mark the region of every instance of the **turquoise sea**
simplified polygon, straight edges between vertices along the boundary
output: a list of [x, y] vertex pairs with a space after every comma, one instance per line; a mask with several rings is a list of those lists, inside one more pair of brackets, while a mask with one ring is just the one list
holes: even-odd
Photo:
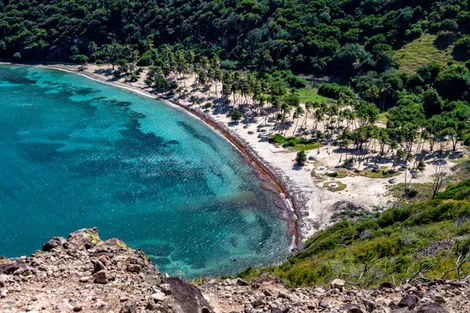
[[48, 69], [23, 66], [0, 65], [0, 255], [11, 257], [31, 254], [52, 236], [65, 236], [76, 229], [97, 226], [102, 239], [119, 237], [133, 248], [141, 248], [162, 272], [188, 279], [204, 275], [234, 274], [248, 266], [279, 262], [288, 256], [291, 240], [287, 235], [287, 223], [281, 218], [282, 212], [274, 203], [277, 195], [260, 187], [261, 182], [250, 165], [231, 144], [197, 119], [163, 103], [119, 88], [96, 82], [74, 74]]

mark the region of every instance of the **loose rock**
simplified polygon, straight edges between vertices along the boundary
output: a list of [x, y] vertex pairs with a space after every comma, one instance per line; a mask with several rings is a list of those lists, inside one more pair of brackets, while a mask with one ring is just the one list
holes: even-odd
[[341, 279], [334, 279], [330, 284], [331, 288], [336, 288], [340, 290], [341, 291], [342, 291], [345, 285], [345, 281]]
[[135, 273], [139, 273], [141, 270], [141, 266], [137, 264], [129, 264], [127, 267], [127, 271]]
[[67, 241], [65, 238], [61, 237], [52, 237], [49, 241], [42, 246], [42, 251], [49, 251], [56, 247], [66, 245]]
[[412, 309], [415, 307], [418, 302], [418, 298], [416, 295], [412, 295], [408, 294], [402, 298], [398, 304], [398, 307], [406, 307]]
[[134, 304], [126, 304], [128, 305], [124, 305], [119, 312], [120, 313], [134, 313], [138, 312], [136, 310], [136, 305]]
[[95, 284], [96, 283], [105, 284], [108, 282], [107, 274], [105, 270], [101, 270], [93, 275]]
[[164, 300], [168, 297], [162, 292], [159, 291], [155, 292], [155, 293], [151, 295], [151, 298], [157, 302], [165, 301]]
[[[448, 313], [448, 311], [441, 305], [437, 303], [428, 303], [430, 304], [425, 304], [425, 305], [418, 308], [417, 313]], [[468, 307], [467, 308], [468, 310]]]

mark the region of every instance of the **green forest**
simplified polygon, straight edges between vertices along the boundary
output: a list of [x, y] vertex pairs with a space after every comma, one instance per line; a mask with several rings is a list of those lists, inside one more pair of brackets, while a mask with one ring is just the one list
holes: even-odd
[[153, 48], [166, 44], [192, 49], [198, 54], [209, 56], [216, 55], [223, 60], [224, 67], [234, 69], [247, 69], [265, 72], [280, 70], [291, 70], [296, 73], [318, 74], [325, 73], [346, 78], [369, 71], [383, 72], [396, 67], [391, 52], [427, 32], [442, 34], [441, 44], [454, 43], [453, 54], [457, 60], [468, 60], [470, 42], [468, 0], [439, 1], [435, 0], [339, 0], [283, 1], [279, 0], [207, 1], [141, 1], [119, 0], [35, 1], [18, 1], [1, 1], [0, 6], [0, 57], [44, 61], [48, 60], [65, 61], [74, 60], [79, 55], [85, 55], [93, 59], [97, 49], [103, 49], [107, 45], [128, 45], [127, 54], [135, 53], [140, 56]]

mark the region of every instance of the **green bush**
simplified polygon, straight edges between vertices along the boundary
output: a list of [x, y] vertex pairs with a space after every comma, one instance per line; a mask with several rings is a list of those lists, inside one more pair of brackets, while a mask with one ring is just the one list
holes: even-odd
[[293, 148], [297, 150], [309, 150], [317, 148], [320, 144], [316, 141], [312, 139], [309, 139], [293, 137], [286, 138], [283, 136], [279, 134], [271, 136], [270, 136], [268, 140], [271, 143], [281, 145], [285, 148]]
[[470, 57], [470, 36], [466, 35], [468, 36], [464, 36], [456, 41], [455, 43], [454, 50], [454, 54], [455, 54], [460, 58], [465, 59], [469, 59]]
[[236, 110], [233, 110], [230, 115], [232, 122], [238, 123], [241, 119], [243, 116], [243, 115], [240, 111]]
[[319, 94], [326, 97], [337, 99], [339, 99], [342, 94], [343, 94], [352, 98], [354, 97], [354, 93], [347, 87], [338, 85], [339, 84], [333, 83], [325, 83], [321, 85], [320, 86], [318, 91], [318, 95]]
[[157, 76], [154, 81], [152, 87], [158, 92], [168, 92], [177, 88], [177, 84], [175, 82], [165, 78], [161, 76]]
[[305, 80], [300, 77], [293, 74], [291, 70], [285, 71], [286, 70], [282, 71], [274, 72], [271, 76], [275, 78], [278, 77], [287, 82], [291, 88], [298, 88], [296, 89], [305, 88], [307, 84]]
[[284, 143], [284, 147], [295, 147], [295, 146], [303, 141], [303, 139], [301, 139], [294, 137], [289, 137], [291, 138], [286, 138]]
[[306, 154], [304, 150], [302, 150], [298, 152], [296, 157], [296, 161], [299, 166], [304, 166], [307, 160], [307, 158]]
[[269, 140], [270, 143], [275, 143], [281, 145], [283, 145], [286, 139], [284, 136], [278, 134], [276, 135], [270, 136], [268, 140]]
[[439, 193], [438, 198], [443, 199], [448, 199], [463, 200], [465, 199], [470, 200], [470, 179], [467, 179], [455, 185], [452, 185], [446, 188], [447, 189], [443, 192]]

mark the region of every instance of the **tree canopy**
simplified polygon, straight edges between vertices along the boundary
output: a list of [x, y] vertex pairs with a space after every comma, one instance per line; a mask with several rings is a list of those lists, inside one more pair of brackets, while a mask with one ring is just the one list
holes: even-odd
[[[158, 0], [143, 1], [139, 0], [80, 0], [64, 1], [12, 0], [0, 2], [0, 58], [12, 58], [42, 61], [46, 60], [65, 61], [84, 58], [79, 55], [91, 57], [98, 50], [121, 50], [121, 45], [148, 58], [152, 48], [164, 44], [185, 46], [205, 55], [217, 55], [221, 58], [223, 67], [235, 69], [248, 69], [260, 71], [291, 70], [296, 73], [324, 73], [348, 77], [370, 70], [382, 72], [395, 66], [390, 51], [418, 37], [424, 32], [453, 33], [456, 37], [455, 54], [468, 59], [469, 36], [468, 0], [415, 0], [411, 1], [399, 0], [390, 1], [372, 0], [244, 0], [240, 1]], [[108, 62], [103, 55], [95, 54], [96, 60]], [[115, 51], [116, 58], [123, 51]]]

